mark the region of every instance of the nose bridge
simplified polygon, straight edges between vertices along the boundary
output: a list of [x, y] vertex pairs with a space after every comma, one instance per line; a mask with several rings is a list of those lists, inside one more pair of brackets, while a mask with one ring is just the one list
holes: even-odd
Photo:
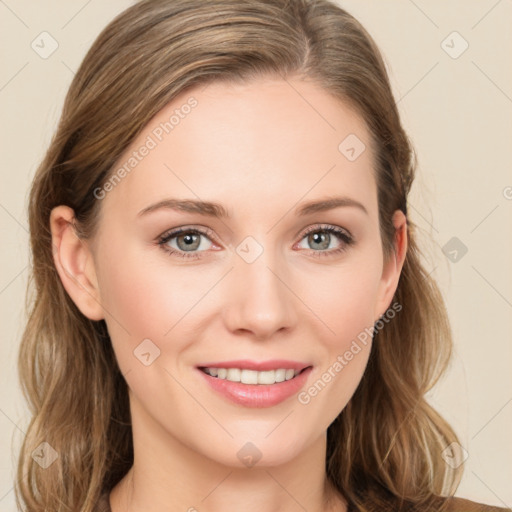
[[225, 311], [226, 319], [230, 329], [235, 330], [241, 329], [250, 331], [259, 338], [264, 338], [281, 329], [291, 327], [297, 319], [293, 295], [286, 285], [288, 275], [285, 264], [277, 257], [278, 252], [251, 237], [247, 237], [236, 248], [234, 256], [234, 266], [230, 279], [229, 300]]

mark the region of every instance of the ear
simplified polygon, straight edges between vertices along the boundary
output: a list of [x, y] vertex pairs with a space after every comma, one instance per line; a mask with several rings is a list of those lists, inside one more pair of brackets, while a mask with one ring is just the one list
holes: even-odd
[[77, 235], [74, 224], [74, 210], [67, 206], [61, 205], [52, 209], [50, 216], [50, 223], [54, 260], [57, 271], [65, 289], [75, 304], [86, 317], [92, 320], [100, 320], [104, 318], [103, 309], [100, 303], [99, 290], [92, 254], [86, 242]]
[[378, 301], [376, 305], [376, 314], [375, 323], [386, 311], [390, 305], [397, 287], [405, 259], [407, 251], [408, 242], [407, 237], [407, 220], [405, 214], [400, 210], [396, 210], [393, 215], [392, 221], [395, 229], [394, 246], [394, 251], [384, 263], [383, 271], [379, 287]]

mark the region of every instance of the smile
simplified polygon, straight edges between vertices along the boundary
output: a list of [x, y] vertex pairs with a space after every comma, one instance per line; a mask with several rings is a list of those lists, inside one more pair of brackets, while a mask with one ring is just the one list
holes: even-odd
[[250, 385], [269, 385], [290, 380], [296, 376], [302, 371], [291, 369], [286, 369], [282, 368], [274, 370], [263, 371], [259, 371], [237, 368], [212, 368], [207, 367], [203, 368], [200, 368], [203, 372], [213, 377], [226, 380], [233, 382], [239, 382]]
[[286, 360], [275, 360], [263, 362], [258, 362], [243, 360], [236, 361], [212, 362], [198, 366], [196, 370], [210, 389], [227, 401], [244, 407], [257, 408], [272, 407], [290, 398], [299, 392], [305, 386], [313, 367], [309, 364]]

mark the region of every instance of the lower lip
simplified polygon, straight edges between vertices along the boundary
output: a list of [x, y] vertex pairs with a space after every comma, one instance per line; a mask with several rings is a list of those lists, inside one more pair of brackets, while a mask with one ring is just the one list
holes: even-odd
[[213, 389], [235, 403], [246, 407], [261, 408], [274, 406], [282, 402], [298, 392], [304, 385], [308, 377], [312, 370], [312, 367], [308, 367], [294, 378], [283, 382], [267, 385], [250, 385], [237, 382], [232, 382], [225, 379], [220, 379], [209, 375], [199, 369], [198, 370], [212, 388]]

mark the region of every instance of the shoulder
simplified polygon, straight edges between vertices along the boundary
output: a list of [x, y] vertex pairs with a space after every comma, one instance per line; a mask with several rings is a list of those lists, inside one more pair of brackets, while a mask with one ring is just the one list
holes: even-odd
[[[456, 497], [444, 499], [444, 505], [442, 508], [443, 512], [512, 512], [512, 509], [493, 506], [479, 503], [465, 499]], [[95, 512], [111, 512], [109, 497], [110, 493], [106, 492], [100, 496], [95, 509]]]
[[453, 497], [446, 500], [446, 512], [501, 512], [512, 511], [512, 509], [492, 506], [474, 502], [466, 499]]

